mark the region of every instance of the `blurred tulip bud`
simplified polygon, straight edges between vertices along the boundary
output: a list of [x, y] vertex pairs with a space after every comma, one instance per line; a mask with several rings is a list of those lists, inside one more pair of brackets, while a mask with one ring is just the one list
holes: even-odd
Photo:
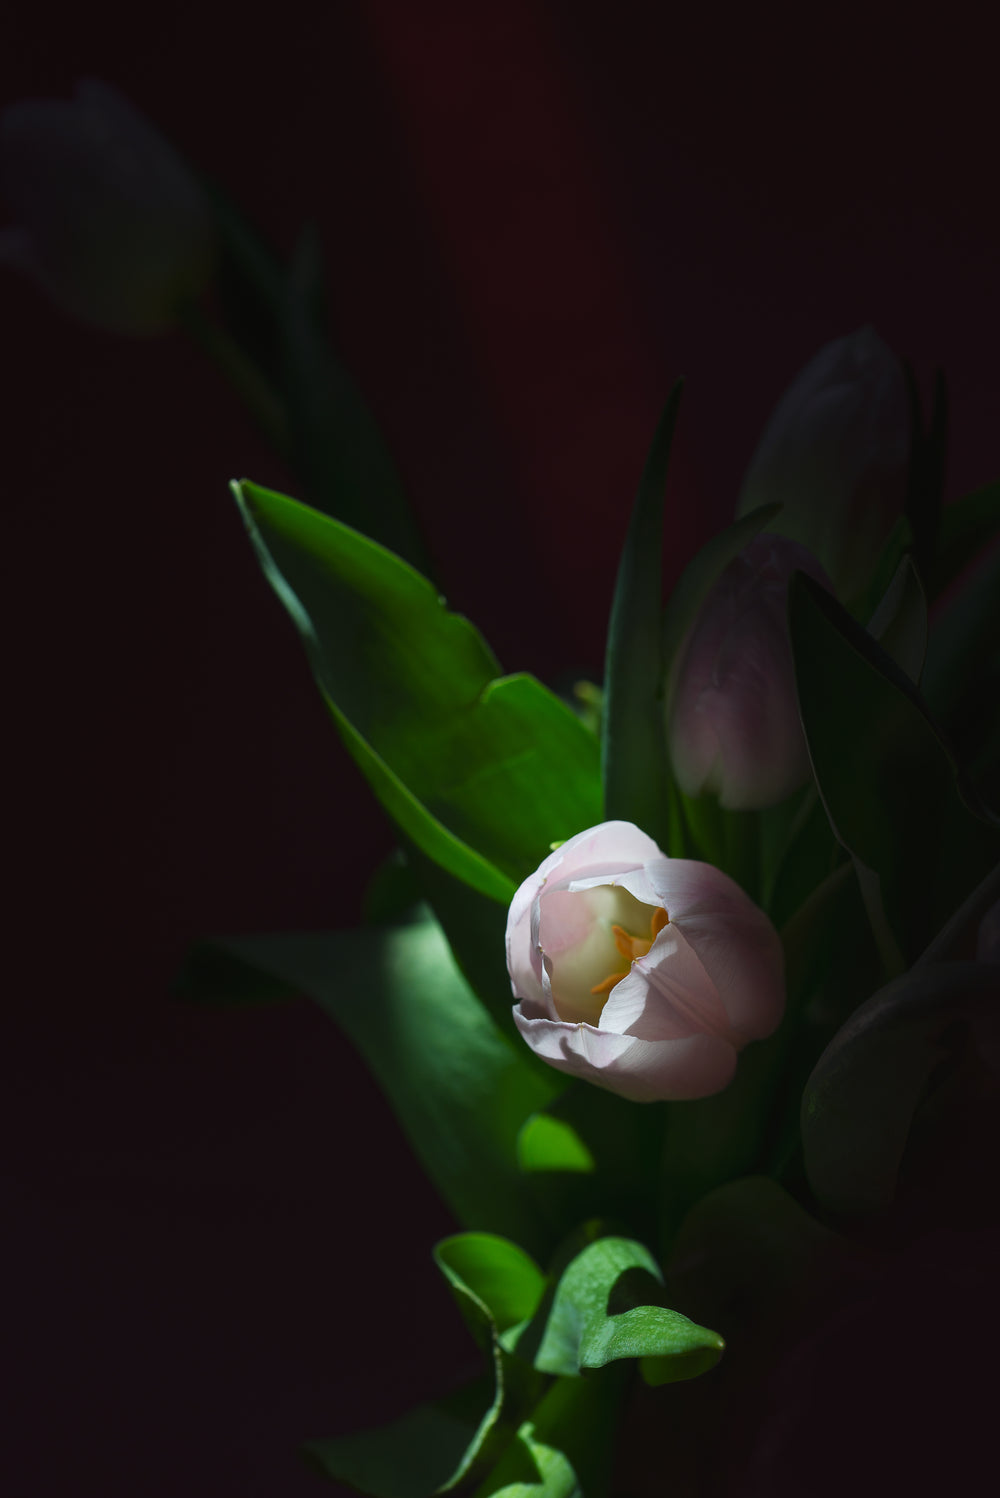
[[674, 773], [682, 791], [691, 796], [713, 793], [728, 810], [763, 808], [784, 799], [806, 780], [810, 765], [798, 711], [787, 619], [787, 590], [792, 571], [803, 570], [827, 588], [830, 582], [809, 551], [786, 538], [766, 533], [757, 537], [721, 574], [680, 651], [667, 706], [668, 746]]
[[902, 511], [906, 485], [911, 426], [909, 398], [902, 364], [871, 328], [865, 328], [825, 346], [803, 369], [781, 399], [769, 421], [746, 474], [738, 508], [741, 516], [766, 503], [780, 502], [783, 508], [772, 524], [773, 529], [807, 547], [822, 563], [842, 600], [853, 599], [868, 580], [890, 530]]
[[155, 129], [114, 90], [94, 80], [79, 83], [74, 101], [29, 100], [11, 106], [0, 119], [0, 167], [4, 197], [15, 223], [0, 234], [0, 258], [31, 275], [62, 309], [87, 321], [121, 333], [156, 333], [172, 325], [181, 307], [199, 295], [211, 275], [216, 251], [216, 234], [210, 202], [198, 181]]
[[692, 1099], [716, 1093], [731, 1081], [742, 1045], [774, 1032], [784, 1008], [783, 956], [777, 933], [763, 912], [722, 871], [703, 863], [668, 857], [632, 823], [612, 821], [580, 833], [552, 853], [520, 887], [512, 902], [507, 925], [507, 962], [515, 998], [514, 1020], [526, 1043], [550, 1065], [635, 1101]]

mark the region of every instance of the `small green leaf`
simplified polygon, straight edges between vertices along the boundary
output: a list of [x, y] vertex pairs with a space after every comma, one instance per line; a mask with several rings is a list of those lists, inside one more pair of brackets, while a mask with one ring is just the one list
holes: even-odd
[[1000, 834], [941, 738], [912, 682], [832, 597], [802, 574], [795, 574], [790, 591], [790, 624], [800, 710], [816, 781], [834, 833], [851, 854], [878, 879], [877, 894], [904, 961], [913, 958], [991, 867], [1000, 853]]
[[664, 489], [682, 387], [678, 381], [668, 397], [639, 486], [618, 571], [607, 640], [602, 721], [602, 760], [606, 819], [632, 821], [661, 843], [668, 837], [663, 785], [666, 748], [663, 702], [665, 688], [660, 633]]
[[911, 1124], [929, 1081], [946, 1056], [955, 1027], [987, 1025], [996, 1043], [997, 968], [986, 964], [958, 962], [929, 964], [899, 977], [870, 998], [851, 1016], [822, 1055], [806, 1085], [802, 1101], [801, 1124], [805, 1166], [811, 1188], [820, 1204], [834, 1213], [851, 1216], [873, 1213], [887, 1206], [892, 1199]]
[[544, 1108], [560, 1090], [562, 1080], [533, 1069], [522, 1052], [497, 1029], [458, 971], [439, 925], [424, 912], [406, 925], [341, 932], [231, 938], [214, 944], [223, 955], [319, 1002], [356, 1045], [388, 1098], [419, 1158], [452, 1210], [468, 1226], [508, 1234], [519, 1241], [546, 1245], [549, 1236], [525, 1191], [516, 1156], [516, 1138], [526, 1118]]
[[570, 836], [602, 819], [598, 743], [570, 709], [536, 680], [525, 675], [496, 679], [496, 660], [468, 620], [448, 612], [432, 585], [394, 554], [347, 527], [283, 496], [246, 483], [233, 487], [264, 571], [301, 634], [317, 680], [346, 743], [389, 813], [427, 856], [499, 903], [508, 903], [516, 883], [537, 867], [555, 838]]
[[642, 1359], [642, 1372], [648, 1383], [656, 1384], [695, 1377], [716, 1364], [725, 1344], [718, 1334], [696, 1324], [666, 1305], [662, 1274], [654, 1258], [644, 1246], [633, 1240], [607, 1235], [588, 1245], [570, 1261], [557, 1282], [550, 1304], [543, 1303], [539, 1322], [520, 1334], [515, 1346], [520, 1354], [533, 1349], [534, 1365], [543, 1372], [569, 1376], [627, 1358]]
[[534, 1115], [526, 1121], [518, 1137], [517, 1151], [520, 1168], [527, 1173], [547, 1173], [592, 1174], [596, 1168], [594, 1157], [587, 1145], [571, 1125], [558, 1117], [543, 1113]]
[[485, 1328], [500, 1334], [532, 1318], [546, 1289], [546, 1277], [530, 1255], [510, 1240], [491, 1233], [470, 1232], [455, 1235], [438, 1243], [434, 1251], [435, 1260], [455, 1294], [461, 1310], [477, 1335]]

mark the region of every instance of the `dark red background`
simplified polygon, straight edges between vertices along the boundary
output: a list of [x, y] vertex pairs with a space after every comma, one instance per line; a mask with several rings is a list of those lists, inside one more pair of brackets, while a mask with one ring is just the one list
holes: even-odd
[[[13, 274], [2, 275], [8, 851], [16, 902], [9, 929], [4, 1057], [8, 1401], [18, 1494], [294, 1496], [323, 1488], [294, 1458], [297, 1441], [388, 1416], [460, 1371], [471, 1351], [428, 1258], [431, 1242], [452, 1227], [365, 1073], [329, 1024], [307, 1005], [250, 1013], [195, 1013], [168, 997], [168, 982], [190, 942], [206, 934], [348, 923], [391, 836], [337, 744], [287, 623], [259, 575], [225, 486], [234, 474], [289, 486], [227, 387], [181, 337], [131, 343], [69, 324]], [[613, 572], [631, 497], [661, 400], [678, 373], [689, 378], [672, 486], [671, 567], [731, 511], [755, 437], [783, 386], [821, 343], [869, 321], [922, 370], [944, 364], [954, 397], [953, 493], [996, 475], [995, 101], [985, 37], [953, 6], [926, 32], [910, 8], [711, 8], [551, 4], [378, 0], [314, 7], [291, 0], [268, 13], [24, 7], [7, 28], [1, 99], [67, 95], [81, 74], [116, 84], [287, 249], [308, 217], [320, 226], [340, 343], [389, 436], [454, 606], [476, 618], [507, 669], [599, 671]]]

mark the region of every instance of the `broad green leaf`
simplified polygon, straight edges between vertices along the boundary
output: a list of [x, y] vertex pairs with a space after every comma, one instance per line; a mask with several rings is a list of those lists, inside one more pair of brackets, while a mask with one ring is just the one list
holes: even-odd
[[665, 684], [660, 633], [664, 495], [669, 459], [682, 388], [678, 381], [668, 397], [639, 486], [618, 570], [607, 641], [603, 701], [602, 748], [605, 818], [633, 822], [665, 846], [668, 834], [664, 787], [666, 748], [664, 713]]
[[380, 1084], [426, 1170], [459, 1220], [469, 1226], [503, 1233], [528, 1244], [547, 1243], [547, 1235], [524, 1189], [516, 1158], [516, 1138], [526, 1118], [548, 1105], [563, 1084], [531, 1068], [520, 1051], [497, 1029], [459, 973], [438, 923], [424, 915], [403, 926], [328, 933], [230, 938], [215, 944], [225, 955], [318, 1001], [357, 1047]]
[[514, 1344], [521, 1355], [531, 1350], [536, 1369], [566, 1377], [628, 1358], [641, 1358], [643, 1375], [651, 1385], [696, 1377], [716, 1364], [725, 1344], [718, 1334], [696, 1324], [666, 1305], [662, 1274], [650, 1252], [637, 1241], [608, 1235], [589, 1244], [570, 1261], [558, 1280], [550, 1304], [543, 1303], [539, 1322], [520, 1334]]
[[876, 877], [889, 928], [905, 960], [912, 960], [998, 858], [1000, 835], [941, 738], [912, 682], [832, 597], [801, 574], [795, 574], [790, 592], [790, 625], [800, 709], [816, 781], [834, 833], [855, 859]]
[[426, 855], [497, 902], [508, 903], [515, 884], [538, 866], [553, 841], [566, 838], [602, 819], [597, 741], [564, 703], [529, 675], [496, 678], [497, 662], [470, 622], [448, 611], [430, 583], [392, 553], [339, 523], [281, 495], [245, 483], [234, 488], [263, 568], [303, 638], [315, 675], [348, 747], [388, 811]]
[[557, 1379], [504, 1452], [496, 1468], [476, 1492], [475, 1498], [603, 1498], [609, 1483], [617, 1415], [625, 1385], [621, 1370], [609, 1368], [582, 1378]]
[[910, 555], [906, 554], [902, 558], [880, 602], [867, 625], [868, 632], [914, 683], [919, 683], [927, 648], [928, 622], [926, 598], [915, 566]]
[[943, 508], [937, 547], [928, 569], [928, 587], [932, 597], [939, 596], [1000, 533], [1000, 479], [981, 487]]
[[911, 1125], [929, 1082], [965, 1029], [984, 1029], [994, 1047], [998, 1038], [997, 967], [980, 963], [958, 962], [926, 965], [896, 979], [863, 1004], [845, 1024], [818, 1061], [803, 1093], [801, 1123], [805, 1166], [811, 1188], [824, 1208], [847, 1217], [871, 1213], [886, 1207], [892, 1198]]

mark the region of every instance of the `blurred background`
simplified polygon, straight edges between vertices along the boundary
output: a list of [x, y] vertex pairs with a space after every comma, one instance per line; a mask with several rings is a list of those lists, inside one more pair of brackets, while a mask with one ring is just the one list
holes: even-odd
[[[3, 1050], [7, 1408], [15, 1479], [6, 1491], [289, 1498], [323, 1490], [295, 1455], [299, 1440], [389, 1418], [477, 1364], [428, 1251], [452, 1226], [364, 1070], [325, 1018], [304, 1003], [246, 1013], [192, 1011], [170, 996], [169, 983], [191, 943], [208, 935], [356, 923], [365, 884], [393, 840], [327, 721], [297, 640], [257, 569], [226, 486], [234, 475], [295, 489], [218, 372], [180, 334], [133, 340], [74, 325], [13, 271], [1, 274], [8, 853], [15, 892]], [[565, 3], [346, 0], [325, 7], [288, 0], [276, 11], [25, 6], [4, 22], [0, 101], [67, 96], [84, 75], [110, 82], [228, 192], [283, 254], [311, 219], [324, 247], [332, 331], [389, 439], [451, 606], [474, 617], [507, 670], [598, 675], [618, 551], [651, 432], [671, 381], [688, 377], [670, 489], [669, 576], [734, 509], [741, 475], [769, 411], [797, 370], [825, 342], [868, 322], [923, 375], [942, 364], [953, 396], [952, 496], [996, 476], [998, 405], [994, 96], [975, 8], [948, 7], [926, 31], [903, 6], [777, 10]]]

